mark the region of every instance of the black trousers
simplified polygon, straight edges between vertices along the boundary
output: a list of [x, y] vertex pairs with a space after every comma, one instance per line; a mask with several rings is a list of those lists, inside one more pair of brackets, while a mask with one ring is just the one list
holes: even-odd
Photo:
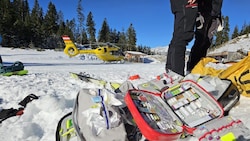
[[195, 22], [196, 20], [198, 9], [197, 7], [186, 7], [187, 4], [187, 0], [170, 0], [172, 13], [174, 14], [174, 29], [171, 41], [169, 45], [168, 53], [167, 54], [166, 69], [169, 69], [181, 75], [184, 75], [185, 59], [185, 55], [186, 47], [191, 40], [193, 39], [194, 33]]
[[221, 14], [222, 0], [207, 0], [209, 1], [203, 0], [199, 0], [199, 10], [200, 14], [204, 17], [204, 21], [203, 26], [201, 29], [196, 29], [195, 34], [195, 38], [194, 45], [192, 46], [189, 58], [187, 65], [187, 71], [191, 71], [195, 66], [201, 59], [202, 58], [206, 56], [208, 48], [211, 46], [213, 37], [216, 32], [218, 25], [218, 18], [220, 18]]
[[192, 46], [188, 61], [187, 66], [187, 71], [191, 71], [200, 60], [202, 58], [206, 56], [208, 48], [211, 46], [213, 35], [212, 33], [215, 32], [215, 27], [218, 27], [214, 24], [216, 24], [216, 19], [212, 19], [212, 17], [210, 16], [208, 17], [204, 17], [204, 19], [205, 21], [203, 26], [202, 29], [196, 29], [195, 36], [195, 38], [194, 45]]

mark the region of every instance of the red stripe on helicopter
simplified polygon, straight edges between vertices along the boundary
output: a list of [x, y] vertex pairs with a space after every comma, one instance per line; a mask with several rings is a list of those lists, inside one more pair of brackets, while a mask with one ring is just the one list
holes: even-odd
[[71, 39], [67, 36], [63, 36], [63, 38], [62, 36], [63, 40], [69, 40]]

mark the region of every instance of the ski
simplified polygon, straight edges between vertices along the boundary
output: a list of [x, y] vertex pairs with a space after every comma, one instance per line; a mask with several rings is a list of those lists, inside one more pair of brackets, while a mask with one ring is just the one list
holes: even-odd
[[77, 79], [81, 80], [85, 82], [88, 82], [93, 83], [97, 85], [105, 87], [109, 84], [109, 85], [113, 91], [114, 90], [115, 90], [121, 86], [121, 83], [113, 82], [109, 82], [103, 79], [99, 78], [97, 78], [85, 72], [76, 73], [72, 72], [70, 72], [71, 77]]
[[84, 72], [77, 73], [71, 72], [70, 71], [71, 77], [82, 80], [82, 81], [89, 82], [99, 85], [104, 86], [107, 84], [107, 81], [97, 78], [93, 77], [88, 74]]

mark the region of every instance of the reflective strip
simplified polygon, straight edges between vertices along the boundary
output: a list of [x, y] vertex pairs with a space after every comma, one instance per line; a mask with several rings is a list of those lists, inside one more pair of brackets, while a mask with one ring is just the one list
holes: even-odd
[[72, 128], [66, 132], [61, 135], [64, 137], [70, 135], [75, 134], [75, 130], [76, 129]]
[[[65, 128], [63, 129], [62, 127], [59, 132], [62, 137], [75, 135], [75, 130], [73, 126], [73, 122], [72, 119], [68, 119], [67, 121], [66, 119], [66, 130]], [[65, 129], [66, 132], [64, 132], [64, 129]]]
[[107, 129], [110, 129], [110, 127], [109, 114], [107, 108], [104, 102], [103, 96], [101, 94], [101, 89], [98, 89], [98, 95], [102, 97], [102, 102], [101, 102], [103, 110], [104, 115], [105, 117]]
[[66, 121], [66, 128], [69, 129], [73, 127], [72, 119], [70, 119]]

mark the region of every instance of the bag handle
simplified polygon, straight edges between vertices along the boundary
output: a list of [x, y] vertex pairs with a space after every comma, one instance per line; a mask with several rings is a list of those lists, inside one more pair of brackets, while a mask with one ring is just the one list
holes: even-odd
[[[241, 78], [246, 75], [250, 73], [250, 71], [248, 70], [247, 70], [242, 73], [241, 74], [238, 80], [239, 80], [239, 83], [243, 85], [246, 84], [250, 84], [250, 80], [248, 80], [242, 81]], [[250, 90], [246, 90], [246, 93], [249, 94], [250, 94]]]
[[250, 83], [250, 80], [242, 81], [241, 82], [241, 77], [242, 77], [248, 74], [249, 72], [250, 74], [249, 70], [247, 70], [241, 74], [239, 78], [239, 82], [242, 84], [246, 84]]

